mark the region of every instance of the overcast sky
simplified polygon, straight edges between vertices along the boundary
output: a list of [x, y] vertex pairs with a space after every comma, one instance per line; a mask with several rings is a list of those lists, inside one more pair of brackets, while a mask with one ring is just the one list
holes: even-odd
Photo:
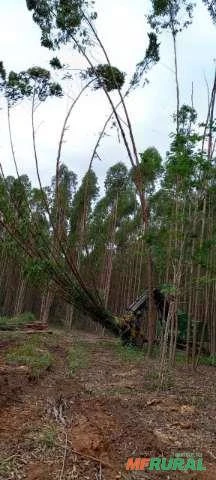
[[[148, 77], [151, 82], [145, 88], [133, 93], [128, 101], [128, 106], [134, 130], [139, 152], [150, 146], [155, 146], [164, 156], [169, 143], [169, 133], [173, 130], [172, 115], [175, 110], [175, 81], [173, 69], [173, 53], [170, 35], [166, 33], [161, 38], [161, 62], [153, 68]], [[149, 28], [144, 17], [149, 8], [149, 2], [145, 0], [96, 0], [96, 9], [98, 13], [97, 28], [110, 56], [112, 63], [130, 76], [136, 65], [143, 57], [148, 43], [147, 36]], [[192, 81], [194, 85], [194, 104], [199, 113], [201, 120], [205, 119], [207, 106], [207, 92], [205, 77], [211, 86], [214, 69], [214, 58], [216, 58], [216, 40], [215, 29], [204, 6], [199, 1], [192, 27], [178, 37], [179, 71], [181, 90], [181, 103], [190, 103]], [[18, 71], [36, 65], [47, 68], [53, 53], [40, 46], [40, 30], [32, 21], [31, 13], [27, 11], [25, 0], [8, 0], [0, 2], [0, 57], [4, 62], [6, 69]], [[62, 161], [81, 177], [86, 170], [99, 132], [110, 111], [102, 92], [89, 92], [81, 101], [74, 111], [70, 121], [63, 152]], [[42, 180], [44, 185], [48, 183], [55, 170], [56, 151], [62, 122], [69, 103], [67, 98], [50, 101], [42, 106], [37, 114], [37, 139]], [[14, 142], [20, 173], [27, 173], [35, 185], [37, 184], [32, 150], [30, 120], [30, 104], [27, 102], [14, 110], [12, 116]], [[119, 142], [115, 131], [101, 143], [100, 152], [102, 161], [95, 160], [94, 167], [102, 185], [107, 168], [118, 161], [128, 162], [123, 146]], [[6, 175], [15, 173], [9, 146], [6, 112], [2, 103], [0, 137], [0, 157]], [[66, 48], [59, 56], [63, 62], [77, 68], [83, 65], [71, 49]], [[76, 80], [70, 91], [71, 96], [76, 94], [81, 84]], [[97, 49], [94, 53], [94, 58], [99, 62], [103, 61]]]

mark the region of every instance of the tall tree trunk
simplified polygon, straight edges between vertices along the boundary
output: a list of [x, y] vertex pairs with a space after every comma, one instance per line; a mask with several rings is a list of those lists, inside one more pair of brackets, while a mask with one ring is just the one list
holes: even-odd
[[25, 296], [26, 288], [27, 284], [26, 283], [26, 279], [24, 278], [23, 277], [22, 273], [21, 273], [18, 287], [15, 305], [14, 311], [14, 315], [21, 315], [19, 314], [23, 313], [23, 307]]
[[70, 331], [72, 328], [73, 320], [74, 310], [74, 306], [69, 304], [67, 304], [66, 307], [66, 326]]
[[108, 252], [107, 265], [106, 281], [105, 288], [105, 308], [109, 307], [108, 306], [109, 297], [110, 289], [111, 279], [113, 264], [113, 252], [115, 240], [116, 225], [117, 221], [118, 203], [118, 193], [113, 208], [112, 217], [111, 232], [109, 242], [110, 247], [110, 251]]
[[52, 282], [51, 282], [46, 293], [42, 295], [41, 305], [40, 320], [41, 322], [45, 324], [48, 323], [51, 306], [52, 306], [55, 295], [54, 286]]

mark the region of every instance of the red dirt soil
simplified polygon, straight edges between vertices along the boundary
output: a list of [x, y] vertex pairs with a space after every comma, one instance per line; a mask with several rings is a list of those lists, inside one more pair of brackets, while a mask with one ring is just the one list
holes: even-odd
[[[215, 369], [211, 367], [202, 367], [196, 372], [189, 371], [183, 366], [177, 367], [163, 394], [155, 391], [158, 365], [156, 360], [148, 361], [144, 358], [140, 361], [124, 361], [116, 351], [115, 341], [100, 339], [95, 335], [75, 334], [67, 335], [54, 332], [53, 336], [48, 335], [41, 340], [54, 356], [54, 365], [37, 380], [32, 378], [29, 368], [20, 366], [7, 366], [5, 354], [12, 343], [6, 341], [0, 351], [0, 444], [1, 448], [0, 461], [0, 480], [70, 480], [106, 480], [159, 479], [216, 480], [216, 402]], [[182, 452], [196, 453], [202, 455], [207, 469], [204, 473], [164, 472], [138, 472], [134, 474], [126, 472], [125, 465], [128, 457], [169, 457]], [[69, 375], [68, 351], [77, 342], [88, 351], [88, 365], [78, 369], [73, 375]]]

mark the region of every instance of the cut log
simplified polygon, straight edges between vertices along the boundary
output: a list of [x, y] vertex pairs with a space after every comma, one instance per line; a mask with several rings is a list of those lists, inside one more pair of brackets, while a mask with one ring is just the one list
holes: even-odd
[[39, 330], [41, 331], [48, 330], [48, 325], [47, 323], [45, 324], [41, 322], [35, 322], [33, 323], [32, 323], [24, 325], [23, 329], [28, 329], [26, 330], [30, 329], [32, 331], [36, 330], [39, 331]]

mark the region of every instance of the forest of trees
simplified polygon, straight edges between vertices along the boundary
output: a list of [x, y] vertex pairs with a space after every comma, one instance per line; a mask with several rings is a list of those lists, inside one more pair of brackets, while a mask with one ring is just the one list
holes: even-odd
[[[14, 316], [30, 310], [43, 322], [51, 321], [55, 315], [65, 327], [71, 328], [81, 312], [104, 326], [118, 328], [127, 320], [125, 313], [129, 305], [146, 290], [148, 291], [148, 310], [143, 333], [148, 342], [149, 354], [156, 339], [160, 342], [163, 366], [167, 357], [173, 365], [180, 331], [181, 341], [186, 352], [186, 359], [196, 366], [203, 348], [214, 364], [216, 360], [216, 191], [216, 125], [215, 116], [216, 78], [214, 71], [209, 93], [206, 118], [200, 120], [191, 92], [191, 105], [181, 104], [176, 43], [178, 38], [193, 20], [193, 5], [186, 0], [152, 0], [152, 9], [148, 17], [149, 32], [149, 45], [130, 82], [120, 70], [113, 66], [94, 26], [96, 14], [85, 0], [27, 0], [27, 6], [42, 31], [41, 45], [61, 54], [61, 45], [67, 44], [76, 49], [85, 60], [88, 67], [80, 73], [83, 84], [82, 90], [69, 109], [62, 129], [53, 176], [49, 185], [43, 186], [38, 163], [35, 117], [37, 108], [49, 97], [60, 97], [64, 95], [64, 76], [67, 82], [73, 81], [57, 56], [50, 60], [51, 72], [38, 66], [18, 73], [6, 71], [7, 59], [0, 63], [0, 91], [7, 108], [11, 150], [17, 176], [8, 176], [1, 167], [0, 190], [1, 259], [0, 284], [0, 315]], [[170, 147], [165, 157], [152, 145], [140, 154], [137, 149], [130, 118], [127, 109], [127, 97], [146, 80], [147, 73], [160, 59], [160, 33], [165, 29], [169, 31], [173, 42], [176, 94], [176, 110], [173, 114], [173, 129], [170, 133]], [[102, 128], [85, 175], [79, 185], [76, 171], [72, 171], [64, 164], [62, 150], [69, 119], [83, 92], [92, 87], [103, 90], [110, 106], [110, 114]], [[32, 137], [39, 187], [35, 187], [27, 176], [20, 173], [14, 148], [11, 118], [16, 105], [28, 100], [32, 103]], [[111, 124], [117, 130], [131, 164], [130, 169], [118, 159], [112, 159], [104, 181], [104, 191], [100, 191], [93, 161], [97, 157], [106, 130]], [[169, 303], [169, 312], [163, 319], [162, 326], [158, 323], [153, 292], [158, 287]], [[101, 48], [105, 62], [98, 65], [92, 62], [90, 53], [93, 41]], [[216, 21], [215, 3], [210, 0], [204, 0], [212, 21]], [[111, 94], [114, 90], [119, 95], [117, 105]]]

